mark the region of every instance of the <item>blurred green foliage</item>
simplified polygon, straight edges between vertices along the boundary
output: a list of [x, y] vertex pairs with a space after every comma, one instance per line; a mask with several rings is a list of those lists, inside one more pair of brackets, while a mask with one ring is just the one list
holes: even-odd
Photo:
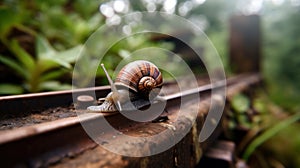
[[[0, 84], [0, 94], [19, 94], [25, 92], [25, 88], [29, 92], [38, 92], [44, 90], [56, 90], [69, 89], [72, 87], [66, 84], [62, 85], [53, 79], [55, 79], [61, 76], [65, 73], [65, 69], [71, 69], [71, 63], [76, 60], [76, 54], [80, 51], [81, 47], [79, 46], [66, 50], [59, 52], [52, 48], [45, 38], [41, 36], [37, 36], [36, 45], [36, 52], [37, 56], [34, 57], [27, 53], [19, 44], [16, 40], [7, 41], [3, 40], [9, 48], [14, 54], [15, 58], [11, 58], [1, 55], [0, 56], [0, 62], [11, 68], [24, 80], [23, 87], [13, 84], [9, 84], [5, 83]], [[60, 67], [66, 68], [64, 69], [58, 67]]]
[[299, 103], [300, 97], [300, 59], [299, 55], [300, 51], [300, 32], [299, 34], [300, 20], [299, 16], [300, 12], [300, 6], [292, 6], [288, 1], [279, 6], [275, 6], [269, 5], [270, 7], [266, 9], [265, 15], [263, 18], [263, 23], [264, 43], [263, 47], [264, 55], [264, 68], [265, 76], [267, 80], [269, 88], [270, 93], [270, 97], [278, 104], [284, 107], [290, 111], [296, 111], [300, 107]]
[[12, 70], [13, 73], [7, 77], [11, 78], [16, 77], [11, 81], [1, 81], [0, 88], [0, 94], [17, 94], [31, 92], [37, 92], [51, 90], [62, 90], [71, 88], [70, 81], [66, 81], [62, 80], [63, 76], [70, 76], [66, 78], [71, 78], [71, 74], [73, 69], [73, 64], [76, 60], [76, 58], [88, 36], [103, 23], [103, 17], [97, 11], [99, 2], [95, 1], [89, 1], [87, 2], [79, 0], [73, 2], [69, 5], [67, 0], [53, 1], [42, 1], [40, 0], [28, 1], [8, 0], [0, 3], [0, 39], [2, 44], [0, 56], [0, 62]]
[[300, 112], [290, 115], [286, 111], [272, 102], [264, 90], [260, 89], [257, 89], [255, 94], [251, 94], [251, 99], [249, 95], [241, 93], [236, 95], [229, 100], [230, 104], [227, 108], [226, 118], [228, 119], [223, 122], [229, 128], [224, 130], [224, 136], [229, 139], [233, 140], [235, 142], [237, 155], [246, 160], [251, 167], [274, 167], [278, 166], [291, 167], [299, 167], [300, 161], [298, 154], [300, 151], [300, 137], [298, 133], [299, 128]]
[[[10, 64], [7, 60], [12, 60], [16, 51], [12, 51], [11, 44], [20, 45], [19, 50], [23, 47], [17, 35], [13, 35], [19, 31], [24, 33], [28, 36], [33, 36], [31, 44], [36, 44], [37, 34], [44, 37], [55, 50], [61, 51], [82, 45], [95, 30], [109, 19], [102, 10], [102, 14], [99, 6], [104, 5], [113, 7], [115, 1], [88, 1], [80, 0], [70, 1], [66, 0], [52, 1], [32, 0], [34, 1], [4, 0], [0, 5], [0, 34], [1, 42], [5, 47], [1, 51], [2, 59], [1, 63]], [[298, 72], [300, 61], [298, 54], [300, 51], [299, 43], [300, 36], [298, 32], [300, 23], [299, 16], [299, 5], [293, 3], [288, 1], [283, 1], [279, 4], [272, 1], [261, 1], [262, 5], [261, 9], [255, 12], [262, 12], [263, 48], [264, 57], [263, 68], [264, 74], [266, 78], [271, 97], [277, 103], [289, 109], [297, 109], [300, 96], [300, 77]], [[230, 15], [238, 13], [249, 13], [250, 5], [248, 10], [243, 6], [244, 2], [238, 0], [222, 1], [188, 1], [178, 0], [171, 12], [183, 16], [203, 28], [218, 51], [224, 63], [225, 68], [229, 73], [230, 67], [228, 64], [228, 47], [226, 43], [228, 36], [228, 22]], [[104, 61], [108, 69], [112, 69], [118, 60], [140, 47], [140, 43], [144, 43], [148, 46], [147, 37], [131, 40], [126, 47], [121, 43], [117, 44], [111, 48], [107, 55], [114, 55]], [[112, 12], [116, 16], [121, 16], [132, 11], [157, 10], [170, 12], [165, 6], [165, 2], [147, 1], [137, 1], [135, 2], [123, 1], [128, 6], [126, 10]], [[38, 53], [29, 53], [34, 60]], [[99, 71], [99, 76], [104, 75]], [[30, 90], [27, 91], [37, 91], [36, 89]], [[27, 47], [23, 50], [28, 51]]]
[[[263, 53], [262, 68], [268, 94], [267, 98], [262, 94], [251, 103], [247, 96], [240, 94], [233, 98], [229, 115], [231, 119], [230, 128], [241, 126], [255, 133], [263, 129], [267, 129], [257, 140], [253, 140], [248, 150], [247, 157], [260, 145], [270, 139], [276, 138], [275, 133], [284, 128], [288, 127], [293, 128], [276, 137], [284, 143], [283, 136], [295, 135], [295, 125], [290, 126], [300, 115], [294, 114], [294, 118], [284, 120], [280, 126], [273, 127], [276, 123], [263, 122], [266, 120], [272, 118], [275, 105], [269, 102], [270, 99], [290, 113], [296, 113], [300, 108], [300, 68], [300, 32], [300, 3], [296, 0], [291, 1], [269, 0], [258, 1], [228, 0], [213, 1], [189, 0], [165, 1], [145, 0], [139, 1], [117, 0], [104, 1], [98, 0], [58, 0], [54, 1], [40, 0], [23, 1], [19, 0], [2, 0], [0, 4], [0, 71], [1, 75], [0, 88], [0, 94], [5, 94], [3, 95], [66, 89], [71, 87], [72, 73], [78, 87], [90, 86], [94, 79], [97, 84], [107, 84], [104, 73], [98, 66], [97, 60], [98, 48], [104, 48], [119, 38], [113, 32], [99, 35], [95, 40], [101, 43], [89, 42], [89, 45], [84, 45], [91, 35], [100, 27], [111, 21], [117, 20], [125, 14], [136, 11], [160, 11], [177, 14], [186, 18], [203, 29], [218, 52], [223, 62], [226, 72], [230, 72], [230, 65], [228, 61], [228, 25], [230, 16], [236, 14], [261, 14], [262, 46]], [[102, 61], [112, 76], [117, 65], [123, 60], [128, 62], [132, 59], [140, 59], [139, 53], [146, 52], [150, 54], [159, 54], [164, 62], [171, 58], [164, 52], [156, 52], [149, 50], [139, 50], [145, 47], [158, 47], [170, 50], [175, 47], [165, 42], [155, 43], [149, 40], [149, 35], [136, 35], [113, 44], [106, 53]], [[297, 136], [290, 146], [299, 152], [300, 146], [299, 135]], [[249, 114], [254, 110], [262, 115], [249, 118]], [[179, 73], [181, 70], [175, 65], [167, 65]], [[82, 66], [74, 71], [75, 62], [79, 62]], [[117, 1], [122, 2], [124, 6], [115, 6]], [[294, 165], [300, 165], [300, 161], [295, 161]], [[274, 143], [273, 147], [281, 145]], [[278, 118], [273, 120], [279, 122]], [[282, 148], [277, 151], [284, 151]], [[76, 60], [80, 54], [80, 59]]]

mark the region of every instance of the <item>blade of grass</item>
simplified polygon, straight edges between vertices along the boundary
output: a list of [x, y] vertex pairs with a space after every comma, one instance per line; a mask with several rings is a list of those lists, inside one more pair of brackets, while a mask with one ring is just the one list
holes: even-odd
[[245, 151], [243, 155], [243, 159], [248, 160], [251, 155], [255, 150], [255, 149], [261, 145], [269, 139], [275, 135], [279, 132], [286, 128], [292, 124], [296, 122], [300, 119], [300, 112], [297, 113], [281, 122], [280, 122], [274, 126], [268, 129], [263, 133], [253, 140], [248, 146]]

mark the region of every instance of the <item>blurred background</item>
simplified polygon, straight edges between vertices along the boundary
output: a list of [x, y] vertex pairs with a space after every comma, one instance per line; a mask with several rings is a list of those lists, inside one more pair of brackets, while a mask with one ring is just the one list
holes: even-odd
[[[143, 0], [139, 1], [119, 0], [104, 1], [90, 0], [58, 0], [54, 1], [36, 0], [23, 1], [19, 0], [1, 0], [0, 6], [0, 95], [9, 95], [68, 89], [72, 89], [72, 77], [78, 53], [82, 52], [82, 47], [93, 32], [103, 25], [107, 24], [118, 25], [122, 16], [135, 11], [161, 11], [182, 16], [200, 27], [206, 34], [218, 52], [223, 62], [227, 77], [236, 74], [230, 63], [230, 20], [233, 16], [246, 15], [258, 16], [260, 34], [259, 39], [260, 68], [264, 81], [263, 86], [256, 90], [253, 102], [249, 102], [247, 96], [240, 94], [233, 98], [229, 111], [224, 137], [237, 141], [239, 157], [245, 159], [251, 165], [257, 167], [300, 167], [300, 136], [299, 132], [300, 88], [300, 0], [221, 0], [217, 1], [209, 0]], [[111, 74], [120, 61], [138, 49], [148, 46], [160, 47], [176, 52], [192, 64], [193, 57], [188, 58], [189, 53], [179, 50], [182, 44], [160, 34], [132, 36], [119, 42], [109, 48], [103, 61]], [[97, 86], [107, 84], [103, 71], [98, 69], [95, 81]], [[90, 70], [98, 66], [86, 61], [86, 69], [82, 68], [78, 73], [89, 74]], [[134, 19], [128, 25], [123, 27], [123, 32], [129, 34], [136, 28]], [[112, 41], [116, 38], [113, 34], [104, 34], [99, 38], [107, 42]], [[246, 131], [246, 138], [237, 137], [237, 131]], [[83, 85], [90, 82], [87, 76], [87, 81], [83, 81]]]

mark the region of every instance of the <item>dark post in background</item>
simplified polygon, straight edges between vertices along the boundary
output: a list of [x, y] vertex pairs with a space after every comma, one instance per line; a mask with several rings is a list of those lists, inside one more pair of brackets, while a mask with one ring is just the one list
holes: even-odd
[[230, 37], [229, 41], [230, 45], [230, 62], [231, 70], [235, 73], [260, 72], [261, 44], [260, 23], [260, 19], [259, 15], [237, 15], [230, 18]]

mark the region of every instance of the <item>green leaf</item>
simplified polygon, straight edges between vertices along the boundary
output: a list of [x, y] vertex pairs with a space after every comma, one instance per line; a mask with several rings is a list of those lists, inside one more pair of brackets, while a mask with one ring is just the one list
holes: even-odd
[[41, 63], [47, 67], [42, 68], [45, 70], [57, 67], [62, 66], [69, 69], [71, 68], [71, 64], [70, 63], [65, 61], [61, 59], [56, 57], [51, 57], [53, 58], [43, 58], [40, 60], [38, 61], [43, 62]]
[[40, 86], [41, 89], [46, 90], [67, 90], [72, 89], [72, 85], [66, 84], [61, 84], [60, 82], [56, 81], [49, 81], [45, 82], [42, 82]]
[[278, 123], [261, 134], [252, 141], [248, 146], [245, 151], [243, 155], [243, 159], [248, 160], [248, 159], [255, 150], [258, 147], [269, 139], [274, 136], [279, 132], [286, 128], [292, 124], [296, 122], [300, 119], [300, 111], [292, 116]]
[[62, 61], [69, 62], [67, 63], [71, 63], [75, 62], [82, 50], [84, 49], [82, 45], [79, 45], [77, 46], [64, 51], [59, 52], [54, 56], [57, 58]]
[[25, 69], [19, 64], [14, 60], [6, 57], [2, 55], [0, 55], [0, 62], [1, 62], [13, 69], [14, 71], [23, 77], [23, 78], [28, 79], [29, 75], [29, 72]]
[[0, 37], [5, 37], [9, 31], [14, 25], [19, 23], [21, 21], [21, 17], [17, 14], [16, 13], [16, 12], [9, 8], [5, 6], [0, 6]]
[[48, 61], [52, 61], [58, 64], [59, 65], [69, 69], [72, 67], [71, 64], [72, 63], [76, 61], [77, 57], [80, 53], [82, 49], [82, 46], [76, 46], [76, 47], [60, 52], [56, 52], [56, 54], [52, 56], [47, 58]]
[[[64, 51], [58, 52], [53, 48], [45, 38], [40, 35], [37, 38], [37, 52], [39, 60], [42, 60], [42, 62], [48, 61], [52, 62], [50, 64], [44, 63], [42, 64], [48, 65], [47, 68], [43, 68], [45, 69], [49, 69], [58, 65], [65, 67], [66, 68], [71, 68], [71, 64], [69, 63], [72, 63], [76, 61], [77, 57], [81, 51], [82, 50], [82, 46], [80, 45]], [[52, 63], [56, 63], [57, 65], [56, 65]]]
[[266, 102], [262, 100], [258, 98], [257, 98], [253, 100], [253, 106], [256, 111], [260, 113], [267, 113], [267, 108], [265, 103]]
[[249, 100], [245, 95], [241, 94], [236, 94], [238, 95], [235, 95], [231, 101], [232, 108], [237, 112], [241, 113], [245, 112], [249, 109], [250, 105], [250, 101]]
[[12, 84], [0, 84], [0, 94], [22, 94], [24, 90], [21, 86]]
[[19, 44], [17, 40], [12, 40], [11, 45], [11, 49], [13, 53], [14, 53], [17, 58], [27, 70], [31, 72], [34, 68], [35, 64], [35, 61], [32, 56], [27, 53]]
[[118, 53], [123, 59], [129, 58], [131, 54], [128, 50], [121, 49]]
[[38, 70], [41, 74], [42, 73], [48, 70], [56, 68], [60, 66], [57, 62], [52, 59], [48, 59], [44, 58], [46, 59], [39, 59], [37, 64], [38, 66]]
[[60, 69], [61, 70], [51, 71], [47, 73], [45, 73], [41, 76], [40, 81], [43, 82], [41, 81], [46, 81], [56, 79], [66, 73], [66, 72]]
[[251, 127], [251, 123], [248, 119], [246, 115], [242, 114], [238, 115], [237, 114], [237, 119], [239, 124], [246, 128], [250, 129]]
[[37, 35], [36, 42], [36, 49], [37, 55], [39, 59], [48, 58], [50, 58], [56, 54], [56, 51], [55, 50], [43, 36], [39, 35]]
[[100, 13], [96, 13], [92, 16], [91, 16], [87, 22], [88, 26], [90, 30], [94, 30], [98, 28], [102, 20], [103, 19], [101, 15], [98, 14]]

